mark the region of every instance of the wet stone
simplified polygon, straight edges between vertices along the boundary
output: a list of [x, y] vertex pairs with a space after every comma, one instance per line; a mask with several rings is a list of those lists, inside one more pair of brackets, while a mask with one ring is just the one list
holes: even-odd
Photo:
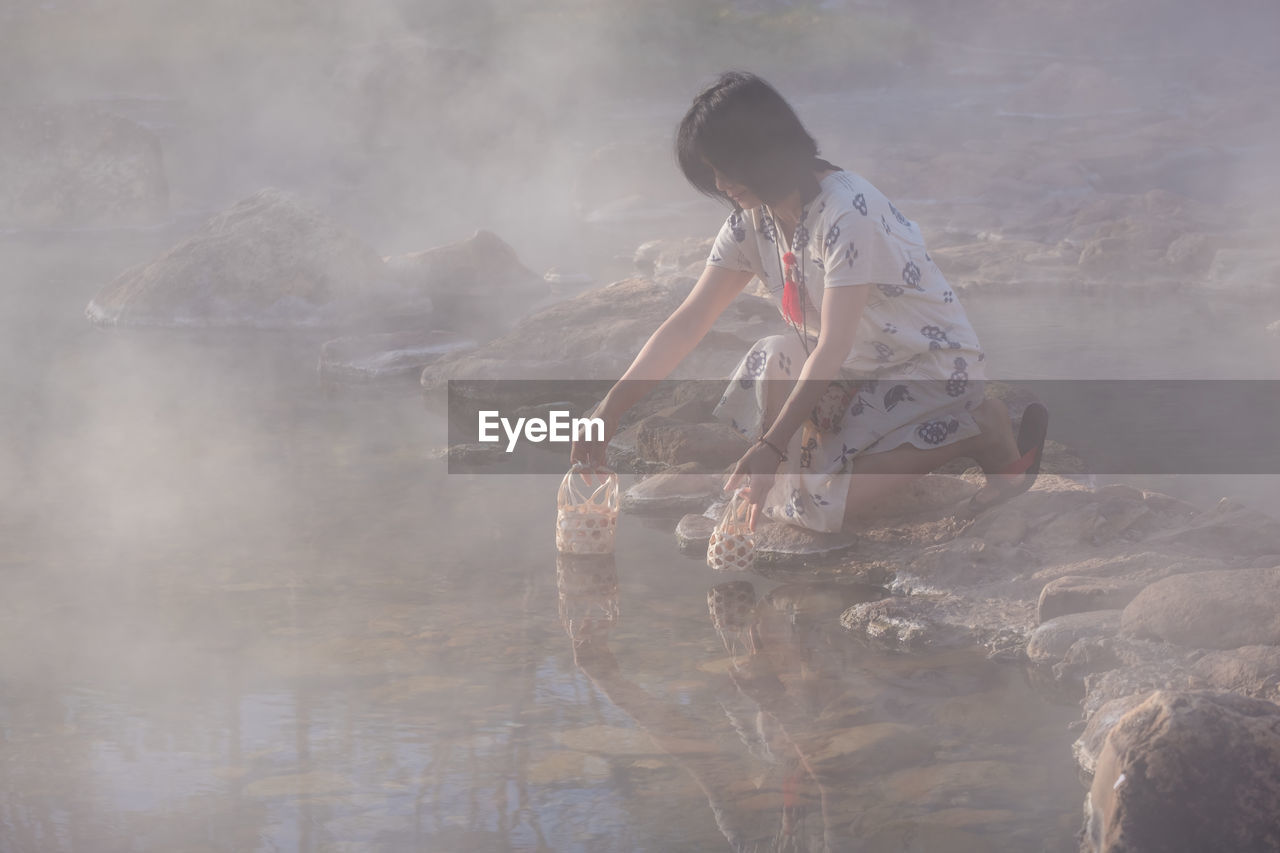
[[620, 503], [622, 509], [639, 514], [672, 514], [702, 510], [723, 493], [723, 476], [691, 472], [688, 468], [653, 475], [632, 486], [622, 496]]
[[705, 552], [710, 536], [716, 525], [716, 521], [704, 515], [698, 514], [687, 514], [680, 519], [675, 530], [675, 534], [678, 546], [681, 550], [690, 553]]
[[1111, 730], [1128, 712], [1146, 700], [1146, 694], [1132, 694], [1109, 701], [1100, 707], [1090, 718], [1083, 732], [1072, 746], [1073, 754], [1081, 771], [1091, 778], [1094, 774], [1097, 759]]
[[1111, 636], [1120, 630], [1120, 610], [1101, 610], [1092, 612], [1063, 615], [1043, 623], [1033, 631], [1028, 639], [1026, 650], [1027, 656], [1033, 663], [1051, 664], [1062, 660], [1077, 641], [1086, 637]]
[[1113, 727], [1097, 760], [1088, 804], [1084, 849], [1102, 853], [1147, 850], [1280, 850], [1280, 776], [1274, 770], [1280, 763], [1280, 708], [1272, 703], [1225, 693], [1160, 691], [1129, 712]]
[[849, 532], [831, 533], [821, 533], [789, 524], [776, 522], [766, 522], [758, 525], [755, 535], [756, 556], [758, 560], [780, 564], [805, 564], [833, 558], [857, 548], [858, 536]]
[[1062, 576], [1045, 585], [1040, 595], [1037, 607], [1037, 620], [1042, 623], [1059, 616], [1076, 613], [1100, 610], [1121, 609], [1143, 588], [1144, 584], [1120, 579], [1077, 576]]

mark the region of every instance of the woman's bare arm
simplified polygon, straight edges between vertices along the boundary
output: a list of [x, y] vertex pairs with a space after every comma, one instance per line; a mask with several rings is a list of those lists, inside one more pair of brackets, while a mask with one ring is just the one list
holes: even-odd
[[797, 382], [774, 422], [765, 433], [764, 439], [778, 447], [785, 447], [818, 402], [830, 382], [839, 378], [840, 370], [852, 349], [855, 337], [870, 291], [870, 285], [856, 285], [828, 289], [824, 294], [819, 339], [802, 368]]
[[621, 416], [646, 395], [655, 383], [666, 378], [701, 341], [719, 316], [746, 285], [754, 273], [707, 265], [694, 287], [678, 308], [654, 332], [623, 375], [608, 393], [593, 414], [605, 420], [604, 442], [576, 442], [570, 457], [575, 460], [603, 464], [605, 447], [615, 431]]
[[746, 481], [749, 486], [748, 499], [750, 503], [749, 523], [753, 531], [781, 460], [778, 454], [787, 446], [796, 431], [810, 414], [831, 381], [839, 377], [840, 369], [852, 348], [856, 332], [869, 296], [870, 285], [854, 285], [827, 289], [823, 297], [819, 340], [805, 362], [796, 383], [774, 422], [766, 431], [761, 441], [749, 449], [739, 461], [726, 484], [726, 490], [736, 489]]

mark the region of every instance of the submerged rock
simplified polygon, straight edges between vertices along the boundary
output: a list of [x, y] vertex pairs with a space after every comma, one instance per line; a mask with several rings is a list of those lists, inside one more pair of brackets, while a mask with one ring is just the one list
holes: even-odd
[[209, 219], [198, 232], [156, 259], [127, 270], [94, 297], [85, 312], [95, 324], [132, 326], [295, 327], [337, 325], [358, 315], [410, 309], [424, 310], [430, 305], [424, 294], [405, 294], [389, 282], [382, 259], [358, 237], [311, 206], [283, 191], [267, 188]]
[[1280, 850], [1280, 776], [1274, 770], [1280, 763], [1280, 708], [1269, 702], [1224, 693], [1159, 691], [1123, 716], [1113, 727], [1098, 758], [1087, 805], [1084, 849], [1099, 853], [1127, 851]]
[[159, 223], [169, 216], [169, 196], [160, 143], [154, 132], [132, 121], [85, 106], [47, 106], [36, 108], [0, 107], [0, 227], [42, 228], [138, 226]]

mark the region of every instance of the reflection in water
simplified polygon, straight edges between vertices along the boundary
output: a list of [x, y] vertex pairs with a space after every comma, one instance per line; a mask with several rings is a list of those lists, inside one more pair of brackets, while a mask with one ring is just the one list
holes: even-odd
[[[610, 634], [618, 624], [616, 565], [612, 557], [591, 564], [557, 562], [562, 621], [573, 639], [574, 661], [615, 707], [625, 713], [700, 789], [724, 838], [733, 851], [817, 851], [914, 849], [910, 837], [960, 850], [1020, 849], [1026, 830], [999, 825], [988, 838], [964, 825], [1005, 818], [999, 809], [967, 809], [972, 799], [963, 790], [954, 802], [965, 804], [941, 823], [912, 821], [942, 810], [937, 803], [912, 803], [878, 790], [884, 782], [924, 772], [924, 800], [934, 795], [928, 777], [934, 764], [944, 788], [948, 768], [974, 769], [974, 761], [947, 762], [956, 747], [936, 727], [928, 728], [905, 709], [917, 703], [909, 688], [918, 675], [907, 662], [903, 678], [876, 676], [872, 651], [855, 647], [838, 627], [837, 615], [851, 604], [880, 597], [883, 591], [841, 583], [787, 582], [758, 597], [751, 581], [739, 580], [713, 585], [706, 594], [711, 624], [730, 657], [719, 665], [714, 659], [698, 665], [716, 681], [678, 701], [642, 686], [625, 672], [610, 647]], [[918, 667], [944, 683], [947, 692], [966, 693], [963, 682], [975, 676], [971, 665], [968, 669]], [[1046, 849], [1068, 849], [1066, 832], [1055, 843], [1043, 825], [1035, 829]], [[604, 619], [565, 618], [575, 610], [608, 614]], [[577, 577], [572, 596], [564, 595], [569, 573]], [[926, 684], [925, 695], [937, 700], [939, 684]], [[995, 786], [997, 794], [1016, 801], [1018, 794]], [[985, 670], [979, 681], [993, 680], [994, 670]], [[992, 790], [977, 791], [977, 799], [991, 798]]]

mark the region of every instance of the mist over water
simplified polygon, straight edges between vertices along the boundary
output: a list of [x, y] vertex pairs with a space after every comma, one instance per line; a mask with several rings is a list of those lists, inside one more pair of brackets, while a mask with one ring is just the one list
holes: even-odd
[[[786, 767], [752, 758], [769, 740], [726, 709], [724, 649], [707, 619], [705, 588], [723, 579], [672, 551], [669, 523], [624, 517], [614, 582], [623, 615], [611, 641], [626, 682], [579, 669], [561, 625], [551, 526], [555, 484], [541, 479], [446, 476], [444, 417], [414, 387], [325, 391], [315, 376], [318, 352], [333, 330], [96, 329], [83, 316], [87, 302], [122, 271], [158, 257], [215, 213], [269, 185], [290, 191], [352, 230], [384, 257], [494, 231], [534, 270], [586, 275], [597, 287], [635, 273], [633, 250], [647, 239], [712, 237], [725, 211], [684, 184], [670, 151], [673, 129], [693, 95], [724, 68], [753, 69], [791, 98], [829, 160], [867, 176], [919, 224], [950, 281], [968, 287], [964, 299], [997, 378], [1280, 378], [1280, 283], [1257, 238], [1280, 224], [1274, 8], [1266, 3], [1184, 4], [845, 3], [331, 2], [13, 2], [0, 9], [0, 111], [51, 105], [120, 117], [150, 130], [161, 148], [167, 212], [131, 221], [21, 218], [44, 200], [6, 198], [0, 242], [0, 850], [614, 850], [715, 849], [752, 821], [778, 822]], [[954, 824], [990, 849], [1072, 849], [1080, 797], [1060, 734], [1073, 711], [1044, 705], [1017, 676], [975, 656], [910, 661], [840, 648], [837, 628], [800, 640], [822, 682], [807, 737], [831, 739], [856, 699], [868, 705], [867, 720], [917, 726], [950, 761], [1004, 761], [989, 774], [1027, 773], [1025, 791], [984, 778], [967, 789], [991, 824]], [[1156, 280], [1066, 263], [1027, 283], [972, 247], [1026, 241], [1080, 253], [1088, 200], [1174, 193], [1182, 217], [1206, 216], [1241, 238], [1255, 267], [1206, 267]], [[946, 781], [916, 782], [891, 763], [860, 776], [855, 761], [822, 781], [888, 850], [909, 849], [885, 828], [949, 806], [918, 794]], [[1178, 478], [1141, 483], [1206, 504], [1231, 493], [1272, 514], [1280, 491], [1273, 478]], [[1099, 238], [1150, 249], [1158, 238], [1119, 228]], [[678, 752], [692, 732], [714, 744], [712, 759]], [[19, 185], [20, 161], [0, 166], [0, 192]], [[811, 807], [805, 843], [819, 850], [823, 831]], [[20, 131], [0, 129], [0, 159]]]

